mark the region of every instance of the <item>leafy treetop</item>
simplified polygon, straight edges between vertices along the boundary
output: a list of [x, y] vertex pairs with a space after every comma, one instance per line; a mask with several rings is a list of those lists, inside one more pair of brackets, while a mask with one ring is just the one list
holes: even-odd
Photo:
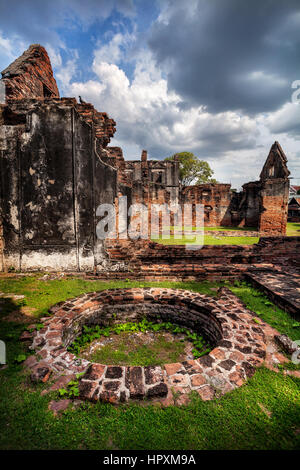
[[218, 183], [212, 176], [214, 174], [213, 170], [209, 166], [208, 162], [201, 160], [191, 152], [181, 152], [168, 157], [164, 160], [174, 161], [177, 154], [177, 159], [179, 162], [179, 177], [180, 181], [183, 186], [188, 186], [192, 184], [213, 183]]

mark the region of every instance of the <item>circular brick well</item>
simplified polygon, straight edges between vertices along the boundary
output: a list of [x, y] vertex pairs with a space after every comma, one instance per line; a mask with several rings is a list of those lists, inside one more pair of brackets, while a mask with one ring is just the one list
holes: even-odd
[[[230, 290], [223, 288], [215, 298], [190, 291], [158, 288], [136, 288], [134, 289], [115, 289], [85, 294], [77, 298], [56, 305], [50, 309], [52, 316], [43, 319], [44, 328], [35, 332], [32, 347], [36, 354], [31, 364], [34, 373], [70, 376], [80, 372], [84, 372], [79, 381], [80, 398], [93, 401], [102, 400], [114, 403], [131, 399], [157, 399], [168, 404], [174, 393], [182, 397], [187, 397], [191, 391], [195, 391], [205, 400], [227, 392], [241, 385], [255, 371], [254, 367], [262, 363], [265, 355], [264, 330], [253, 321], [253, 315]], [[66, 349], [82, 331], [84, 325], [108, 325], [130, 321], [138, 321], [145, 317], [151, 321], [168, 321], [201, 333], [214, 348], [209, 354], [196, 360], [188, 360], [181, 363], [167, 364], [163, 367], [155, 366], [114, 366], [94, 363], [78, 358]]]

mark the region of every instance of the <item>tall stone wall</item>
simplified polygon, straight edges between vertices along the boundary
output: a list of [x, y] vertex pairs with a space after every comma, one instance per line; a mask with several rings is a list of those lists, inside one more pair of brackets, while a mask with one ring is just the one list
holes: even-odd
[[110, 118], [105, 112], [98, 112], [91, 103], [86, 103], [84, 102], [78, 103], [74, 97], [74, 105], [79, 114], [84, 118], [84, 120], [92, 126], [94, 130], [94, 135], [96, 139], [96, 148], [100, 151], [107, 146], [114, 134], [116, 130], [115, 126], [116, 124], [114, 120]]
[[6, 176], [1, 181], [1, 211], [3, 220], [5, 267], [18, 269], [91, 270], [102, 260], [103, 250], [103, 242], [96, 238], [96, 209], [100, 203], [114, 203], [117, 193], [117, 173], [115, 169], [102, 162], [94, 150], [94, 134], [93, 129], [71, 104], [67, 105], [65, 101], [43, 102], [35, 100], [24, 100], [15, 106], [14, 114], [26, 112], [26, 125], [2, 125], [0, 135], [0, 153], [1, 174]]

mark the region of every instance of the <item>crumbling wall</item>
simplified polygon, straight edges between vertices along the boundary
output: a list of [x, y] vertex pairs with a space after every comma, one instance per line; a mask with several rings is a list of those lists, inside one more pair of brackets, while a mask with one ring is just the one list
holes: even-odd
[[286, 233], [288, 207], [289, 191], [289, 181], [284, 179], [280, 180], [271, 180], [265, 181], [262, 189], [260, 193], [261, 201], [261, 211], [259, 219], [259, 230], [261, 234], [285, 235]]
[[230, 184], [201, 184], [199, 185], [183, 187], [181, 194], [181, 202], [184, 204], [203, 204], [204, 208], [204, 222], [205, 226], [227, 226], [232, 225], [231, 213], [228, 209], [230, 205], [232, 197], [231, 186]]
[[29, 98], [37, 98], [41, 99], [48, 98], [59, 97], [59, 93], [53, 73], [49, 57], [45, 48], [37, 44], [33, 44], [25, 52], [8, 67], [2, 71], [2, 79], [5, 84], [7, 100]]
[[114, 120], [110, 118], [105, 112], [98, 112], [91, 103], [84, 103], [86, 102], [77, 103], [75, 98], [74, 100], [75, 102], [74, 104], [78, 112], [84, 119], [88, 123], [93, 127], [94, 131], [94, 135], [96, 139], [96, 146], [99, 151], [107, 146], [114, 134], [116, 130], [115, 126], [116, 124]]
[[118, 170], [118, 182], [122, 185], [132, 187], [132, 180], [130, 176], [126, 171], [126, 163], [124, 158], [122, 149], [119, 147], [114, 147], [110, 146], [102, 150], [101, 156], [102, 160]]
[[259, 181], [251, 182], [244, 184], [242, 191], [238, 193], [231, 191], [230, 185], [222, 184], [205, 184], [194, 186], [189, 186], [182, 189], [181, 194], [181, 202], [188, 203], [194, 204], [199, 203], [204, 205], [204, 226], [229, 226], [252, 227], [257, 229], [263, 235], [285, 235], [288, 209], [289, 183], [288, 175], [290, 174], [287, 168], [287, 159], [283, 151], [278, 142], [275, 142], [272, 146], [261, 173]]
[[163, 161], [147, 160], [147, 153], [144, 149], [141, 156], [141, 160], [125, 160], [125, 166], [124, 170], [127, 180], [131, 181], [133, 189], [132, 194], [132, 198], [133, 202], [140, 203], [151, 206], [151, 204], [158, 204], [171, 203], [175, 204], [179, 202], [179, 192], [180, 188], [179, 179], [179, 167], [177, 161]]
[[287, 217], [288, 213], [289, 187], [289, 178], [290, 173], [287, 167], [287, 159], [279, 143], [276, 141], [272, 146], [261, 173], [260, 178], [261, 185], [260, 196], [259, 230], [261, 234], [284, 235], [286, 234]]
[[44, 102], [24, 99], [14, 110], [17, 114], [18, 108], [23, 113], [27, 105], [26, 125], [1, 125], [0, 144], [1, 174], [6, 176], [1, 181], [1, 205], [5, 243], [4, 255], [6, 268], [12, 267], [16, 269], [93, 270], [96, 264], [100, 261], [103, 242], [96, 239], [96, 209], [100, 203], [107, 202], [113, 204], [116, 196], [117, 171], [101, 161], [94, 150], [94, 134], [93, 127], [87, 123], [74, 106], [63, 101]]
[[208, 245], [199, 250], [189, 250], [182, 246], [177, 245], [169, 246], [158, 244], [148, 240], [106, 240], [105, 246], [110, 260], [124, 261], [127, 265], [127, 272], [119, 273], [119, 278], [137, 278], [145, 280], [199, 280], [203, 279], [218, 280], [242, 278], [250, 269], [265, 271], [272, 269], [274, 264], [283, 268], [300, 266], [300, 237], [279, 237], [262, 237], [256, 245]]
[[97, 111], [92, 104], [82, 101], [78, 104], [75, 98], [59, 98], [59, 94], [49, 58], [45, 49], [39, 45], [32, 45], [25, 53], [2, 72], [2, 78], [6, 91], [6, 104], [0, 104], [0, 123], [1, 211], [3, 223], [3, 237], [5, 241], [4, 258], [1, 269], [12, 267], [16, 269], [93, 270], [103, 257], [103, 241], [96, 238], [96, 209], [102, 202], [114, 203], [117, 195], [117, 170], [100, 159], [115, 131], [115, 121], [109, 118], [106, 113]]

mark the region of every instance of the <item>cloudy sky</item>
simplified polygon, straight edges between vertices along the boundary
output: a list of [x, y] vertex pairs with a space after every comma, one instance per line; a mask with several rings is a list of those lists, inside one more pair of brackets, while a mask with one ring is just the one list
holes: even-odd
[[161, 159], [176, 152], [190, 151], [211, 164], [218, 182], [229, 182], [236, 188], [247, 181], [257, 179], [272, 143], [278, 139], [286, 153], [293, 183], [300, 185], [300, 0], [170, 0], [20, 0], [12, 2], [0, 0], [0, 71], [33, 43], [39, 43], [46, 47], [50, 56], [61, 95], [79, 97], [93, 103], [99, 111], [104, 111], [117, 121], [117, 131], [111, 145], [122, 146], [126, 160], [139, 158], [142, 149], [147, 149], [150, 158]]

